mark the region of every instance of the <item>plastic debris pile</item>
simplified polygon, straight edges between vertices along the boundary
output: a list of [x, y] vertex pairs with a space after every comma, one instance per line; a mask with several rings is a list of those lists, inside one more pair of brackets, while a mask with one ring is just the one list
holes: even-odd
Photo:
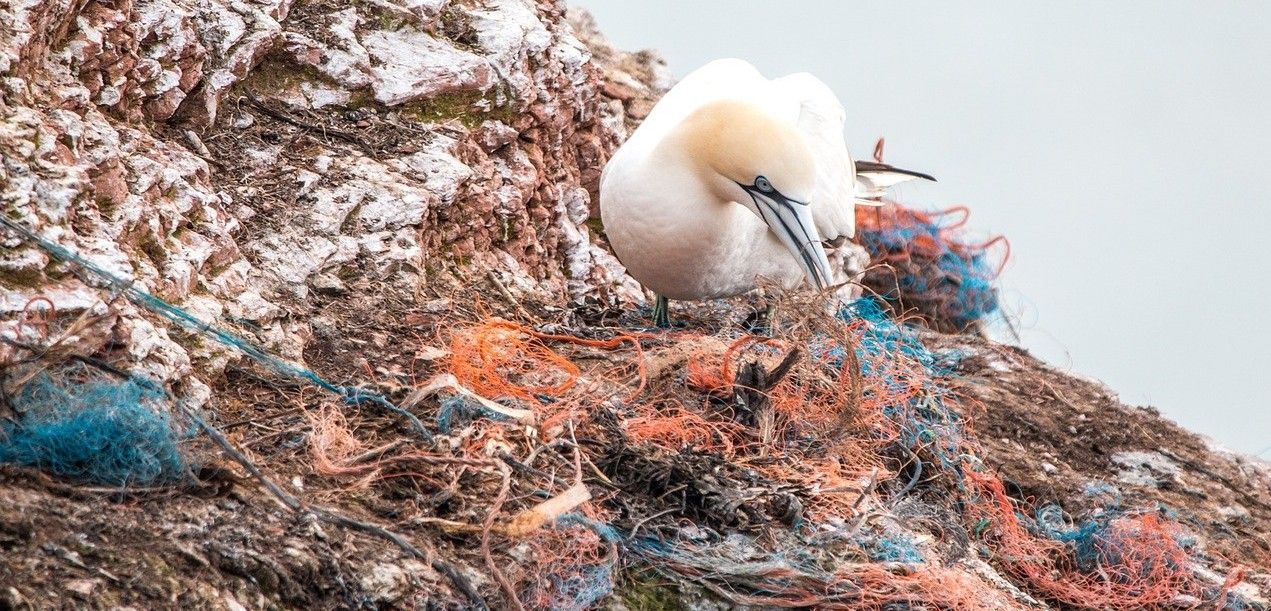
[[[340, 386], [137, 289], [132, 302], [239, 351], [263, 371], [331, 391], [316, 409], [304, 403], [306, 460], [323, 498], [391, 498], [396, 533], [318, 508], [314, 515], [384, 537], [416, 556], [426, 555], [407, 541], [446, 535], [456, 554], [484, 567], [494, 585], [479, 592], [454, 571], [446, 571], [476, 607], [497, 596], [500, 608], [588, 609], [630, 590], [640, 575], [669, 587], [742, 605], [839, 609], [902, 608], [915, 605], [952, 609], [1022, 608], [1040, 600], [1089, 609], [1137, 609], [1189, 600], [1225, 605], [1239, 570], [1217, 585], [1197, 578], [1191, 567], [1200, 551], [1188, 545], [1182, 527], [1150, 512], [1112, 506], [1090, 512], [1091, 526], [1074, 527], [1055, 508], [1008, 496], [1004, 483], [983, 464], [971, 421], [951, 383], [960, 354], [930, 351], [916, 330], [896, 321], [882, 302], [867, 298], [826, 317], [810, 295], [789, 295], [770, 337], [725, 330], [652, 332], [630, 316], [616, 325], [521, 323], [480, 313], [443, 320], [413, 374], [423, 381], [395, 403], [389, 390]], [[20, 419], [6, 426], [0, 460], [44, 468], [65, 476], [120, 485], [169, 482], [186, 470], [175, 429], [159, 407], [163, 392], [138, 380], [55, 380], [45, 375], [27, 377], [7, 400]], [[199, 420], [199, 426], [288, 507], [301, 511], [301, 502], [274, 484], [215, 427]], [[69, 253], [60, 254], [117, 288], [123, 283]], [[908, 302], [943, 303], [937, 298], [906, 293]], [[995, 568], [1010, 579], [993, 582]], [[358, 410], [365, 402], [384, 409]]]
[[[999, 309], [998, 296], [994, 283], [1009, 255], [1009, 245], [1001, 235], [978, 244], [970, 242], [960, 232], [969, 218], [969, 210], [963, 206], [926, 214], [890, 201], [882, 207], [858, 207], [856, 217], [860, 242], [871, 254], [871, 265], [863, 280], [864, 285], [883, 299], [896, 315], [915, 315], [935, 329], [947, 332], [962, 332]], [[997, 265], [992, 264], [992, 250], [1000, 244], [1005, 251]]]
[[[586, 608], [586, 599], [615, 588], [623, 568], [648, 568], [680, 587], [701, 589], [735, 604], [853, 609], [915, 604], [964, 609], [1017, 608], [1036, 598], [1084, 608], [1139, 609], [1190, 597], [1211, 602], [1227, 596], [1223, 588], [1196, 580], [1189, 569], [1195, 551], [1185, 546], [1181, 527], [1152, 514], [1104, 508], [1099, 526], [1074, 535], [1050, 522], [1023, 518], [1029, 506], [1006, 495], [1001, 481], [981, 465], [973, 432], [945, 381], [956, 355], [929, 352], [913, 331], [892, 321], [876, 301], [865, 300], [792, 336], [706, 335], [685, 331], [655, 335], [627, 330], [601, 339], [546, 332], [502, 320], [487, 321], [452, 332], [452, 371], [464, 390], [535, 414], [523, 421], [479, 418], [450, 434], [478, 456], [495, 448], [554, 447], [562, 470], [573, 462], [578, 479], [593, 485], [598, 495], [555, 520], [575, 536], [534, 536], [535, 556], [554, 559], [512, 591], [551, 607]], [[988, 586], [965, 566], [984, 561], [1001, 568], [1019, 588], [1014, 597]], [[601, 358], [597, 351], [627, 350], [631, 358]]]

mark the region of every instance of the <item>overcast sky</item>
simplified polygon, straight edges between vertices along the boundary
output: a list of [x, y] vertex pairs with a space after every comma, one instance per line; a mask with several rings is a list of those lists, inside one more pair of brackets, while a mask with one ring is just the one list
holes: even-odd
[[1015, 251], [1003, 279], [1008, 314], [1015, 319], [1026, 348], [1058, 366], [1107, 382], [1127, 403], [1156, 406], [1173, 419], [1234, 449], [1271, 456], [1271, 273], [1267, 229], [1271, 228], [1271, 204], [1264, 185], [1271, 162], [1271, 4], [1250, 3], [1007, 3], [680, 0], [583, 0], [610, 38], [626, 49], [656, 48], [665, 56], [677, 77], [716, 57], [738, 57], [750, 61], [769, 77], [800, 71], [816, 73], [836, 91], [848, 110], [848, 144], [856, 157], [867, 157], [877, 136], [887, 136], [887, 162], [935, 174], [939, 184], [901, 186], [899, 200], [935, 208], [960, 203], [970, 206], [972, 229], [1007, 235]]

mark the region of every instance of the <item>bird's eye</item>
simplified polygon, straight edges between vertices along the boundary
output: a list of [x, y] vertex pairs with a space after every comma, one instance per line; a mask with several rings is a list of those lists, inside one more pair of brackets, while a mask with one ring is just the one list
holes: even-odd
[[763, 176], [759, 176], [755, 179], [754, 186], [763, 192], [773, 192], [774, 190], [771, 184], [767, 178]]

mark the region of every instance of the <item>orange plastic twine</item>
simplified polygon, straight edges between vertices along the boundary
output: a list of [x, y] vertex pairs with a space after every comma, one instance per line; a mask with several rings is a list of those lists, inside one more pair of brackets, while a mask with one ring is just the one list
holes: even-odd
[[[940, 478], [958, 498], [968, 530], [1016, 585], [1043, 600], [1080, 608], [1128, 610], [1176, 603], [1182, 595], [1209, 602], [1222, 601], [1241, 578], [1237, 568], [1215, 595], [1192, 572], [1193, 553], [1181, 546], [1182, 527], [1153, 513], [1127, 514], [1098, 523], [1099, 530], [1074, 542], [1031, 523], [997, 476], [974, 467], [979, 450], [962, 407], [931, 352], [902, 330], [879, 332], [895, 321], [883, 319], [822, 320], [778, 339], [745, 334], [732, 340], [697, 335], [624, 333], [605, 340], [542, 332], [512, 321], [491, 317], [451, 333], [451, 371], [459, 382], [485, 398], [521, 401], [536, 410], [543, 431], [558, 430], [565, 419], [621, 395], [627, 403], [615, 410], [627, 439], [655, 451], [706, 451], [798, 492], [806, 525], [840, 525], [887, 506], [875, 484], [897, 476], [895, 462], [883, 460], [889, 448], [901, 447], [930, 467], [922, 482]], [[953, 609], [1010, 608], [1018, 602], [965, 569], [940, 567], [932, 556], [926, 564], [901, 569], [883, 562], [848, 563], [816, 572], [772, 561], [744, 574], [756, 586], [729, 592], [731, 601], [767, 607], [874, 608], [910, 603]], [[569, 527], [551, 530], [527, 543], [530, 559], [514, 577], [529, 603], [540, 608], [564, 605], [582, 589], [606, 586], [617, 553], [613, 538], [600, 539], [592, 529]], [[404, 464], [385, 476], [377, 470], [398, 464], [385, 458], [351, 465], [351, 457], [366, 453], [348, 440], [340, 422], [314, 422], [314, 456], [319, 472], [358, 478], [386, 478], [405, 470]], [[660, 569], [709, 581], [719, 559], [710, 550], [646, 548]], [[491, 447], [516, 447], [518, 428], [483, 418], [464, 430], [463, 452], [489, 456]], [[794, 345], [802, 355], [776, 384], [762, 389], [738, 389], [736, 379], [742, 360], [755, 359], [771, 373]], [[671, 347], [656, 354], [663, 362], [651, 387], [642, 342], [654, 340]], [[965, 222], [965, 207], [930, 214], [896, 211], [928, 222], [934, 216], [962, 214], [953, 227]], [[597, 358], [590, 350], [633, 350], [633, 359]], [[908, 253], [949, 246], [915, 240]], [[750, 390], [768, 400], [739, 405], [737, 396], [754, 397]], [[997, 238], [966, 248], [985, 249], [1006, 241]], [[596, 512], [595, 505], [580, 507], [583, 516]], [[680, 383], [703, 394], [684, 394]], [[682, 377], [672, 368], [685, 363]], [[678, 350], [698, 350], [683, 358]], [[932, 555], [925, 546], [914, 553]]]
[[1189, 554], [1178, 543], [1179, 527], [1152, 513], [1117, 518], [1109, 524], [1107, 532], [1096, 545], [1100, 563], [1096, 572], [1082, 572], [1075, 564], [1072, 551], [1062, 542], [1035, 536], [1022, 524], [1001, 480], [993, 474], [969, 470], [966, 474], [973, 500], [968, 511], [969, 517], [978, 523], [1000, 562], [1011, 572], [1047, 598], [1083, 608], [1131, 610], [1169, 603], [1183, 594], [1201, 595], [1201, 588], [1189, 570]]
[[[549, 343], [560, 343], [612, 351], [628, 346], [635, 351], [636, 385], [626, 396], [626, 401], [635, 402], [647, 386], [647, 368], [643, 347], [637, 334], [621, 334], [609, 339], [591, 339], [562, 334], [540, 332], [521, 324], [498, 318], [488, 318], [478, 324], [454, 331], [450, 343], [452, 372], [460, 383], [480, 395], [489, 399], [510, 398], [529, 404], [539, 412], [541, 428], [550, 432], [574, 416], [579, 408], [605, 399], [600, 387], [607, 385], [622, 387], [621, 373], [610, 371], [594, 371], [585, 377], [579, 366], [552, 348]], [[582, 379], [589, 383], [580, 385]]]

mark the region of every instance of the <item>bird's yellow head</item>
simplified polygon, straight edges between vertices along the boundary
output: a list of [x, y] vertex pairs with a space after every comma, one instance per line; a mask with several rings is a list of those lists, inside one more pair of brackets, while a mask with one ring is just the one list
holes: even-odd
[[770, 230], [793, 254], [810, 281], [819, 288], [828, 287], [831, 276], [829, 265], [812, 215], [810, 198], [816, 182], [816, 160], [804, 138], [795, 125], [744, 101], [725, 100], [704, 105], [686, 118], [670, 139], [695, 167], [700, 177], [725, 206], [735, 203], [745, 206], [768, 224]]
[[803, 201], [809, 197], [814, 183], [816, 162], [803, 136], [793, 124], [772, 116], [757, 106], [740, 101], [724, 100], [705, 105], [687, 117], [680, 126], [677, 134], [686, 151], [717, 190], [725, 191], [719, 195], [737, 196], [736, 185], [754, 185], [760, 178], [788, 197]]

